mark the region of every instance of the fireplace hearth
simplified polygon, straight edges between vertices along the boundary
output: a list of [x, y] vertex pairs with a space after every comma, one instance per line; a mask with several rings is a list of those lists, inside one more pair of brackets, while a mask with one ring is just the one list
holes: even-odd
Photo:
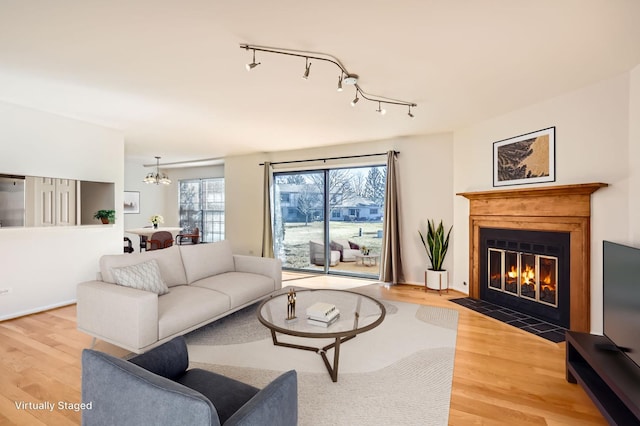
[[568, 329], [570, 321], [570, 234], [565, 232], [525, 231], [510, 229], [480, 228], [480, 299], [519, 312], [524, 313]]

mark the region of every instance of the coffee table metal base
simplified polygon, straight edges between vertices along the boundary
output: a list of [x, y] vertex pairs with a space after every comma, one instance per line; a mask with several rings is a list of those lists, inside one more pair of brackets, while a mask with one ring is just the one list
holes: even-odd
[[[338, 378], [340, 347], [341, 344], [356, 337], [356, 334], [342, 337], [337, 337], [334, 342], [321, 348], [309, 346], [292, 344], [293, 343], [282, 342], [278, 341], [276, 332], [271, 329], [271, 334], [274, 345], [316, 352], [321, 356], [333, 382], [337, 382]], [[332, 366], [326, 354], [329, 349], [334, 349], [333, 360], [333, 366]]]

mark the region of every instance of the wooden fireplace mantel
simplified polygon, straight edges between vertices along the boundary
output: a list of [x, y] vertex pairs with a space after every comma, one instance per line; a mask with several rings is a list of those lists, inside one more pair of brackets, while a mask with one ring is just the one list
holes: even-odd
[[469, 296], [478, 299], [480, 295], [480, 228], [512, 229], [557, 232], [566, 232], [570, 234], [570, 330], [590, 333], [590, 234], [591, 194], [601, 188], [609, 185], [605, 183], [587, 183], [585, 184], [568, 185], [457, 193], [470, 200], [469, 231], [469, 262], [470, 266], [469, 289]]

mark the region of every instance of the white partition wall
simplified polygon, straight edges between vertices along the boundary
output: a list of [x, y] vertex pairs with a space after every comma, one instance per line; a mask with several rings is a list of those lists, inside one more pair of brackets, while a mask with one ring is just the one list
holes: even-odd
[[76, 286], [79, 282], [94, 279], [98, 268], [98, 259], [102, 254], [122, 252], [123, 219], [122, 210], [122, 200], [124, 165], [124, 139], [120, 132], [110, 129], [10, 104], [0, 103], [0, 172], [21, 175], [51, 177], [113, 183], [116, 212], [116, 224], [110, 225], [36, 227], [16, 227], [0, 229], [0, 289], [4, 289], [0, 297], [0, 320], [35, 312], [74, 302], [76, 297]]

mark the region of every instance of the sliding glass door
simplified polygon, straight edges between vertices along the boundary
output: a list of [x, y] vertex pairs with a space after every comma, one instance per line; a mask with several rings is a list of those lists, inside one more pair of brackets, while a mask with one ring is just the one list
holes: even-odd
[[373, 166], [369, 167], [327, 169], [308, 172], [284, 172], [274, 174], [274, 255], [281, 260], [285, 269], [374, 277], [378, 277], [382, 232], [382, 218], [386, 172], [386, 166]]

